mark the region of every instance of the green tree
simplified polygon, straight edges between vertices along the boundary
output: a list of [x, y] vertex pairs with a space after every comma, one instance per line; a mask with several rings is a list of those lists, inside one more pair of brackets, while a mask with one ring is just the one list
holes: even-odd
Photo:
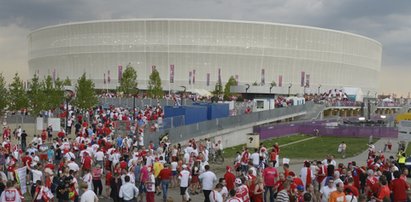
[[231, 97], [229, 96], [233, 96], [232, 95], [230, 88], [232, 86], [237, 86], [238, 84], [236, 80], [233, 76], [231, 76], [228, 81], [225, 85], [224, 92], [224, 99], [227, 100]]
[[94, 82], [90, 79], [88, 79], [87, 80], [85, 72], [77, 81], [77, 83], [75, 87], [76, 92], [76, 96], [74, 100], [73, 101], [73, 105], [81, 109], [88, 109], [94, 107], [98, 103], [98, 99], [95, 92], [94, 88], [95, 86]]
[[45, 110], [45, 101], [46, 95], [44, 92], [44, 83], [40, 81], [39, 77], [35, 74], [31, 80], [31, 83], [30, 88], [27, 94], [29, 99], [29, 103], [31, 108], [31, 114], [35, 116], [39, 115], [41, 111]]
[[70, 81], [69, 77], [65, 77], [67, 78], [63, 81], [63, 86], [71, 86], [72, 84], [71, 83], [71, 79]]
[[51, 93], [51, 97], [52, 101], [51, 104], [52, 108], [57, 108], [61, 105], [60, 104], [64, 102], [64, 81], [63, 81], [59, 78], [57, 78], [54, 83], [53, 89], [52, 89]]
[[121, 92], [122, 92], [127, 95], [135, 94], [137, 92], [137, 88], [136, 90], [138, 84], [137, 81], [137, 73], [133, 67], [132, 68], [131, 64], [128, 64], [122, 76], [118, 90]]
[[270, 84], [271, 87], [276, 87], [277, 85], [275, 81], [272, 81]]
[[253, 86], [258, 86], [258, 84], [256, 80], [252, 85]]
[[9, 93], [6, 84], [5, 79], [2, 73], [0, 73], [0, 106], [0, 115], [3, 115], [5, 111], [9, 104]]
[[29, 106], [29, 101], [26, 93], [24, 89], [23, 83], [18, 74], [19, 73], [16, 73], [11, 84], [9, 85], [10, 101], [10, 107], [9, 105], [10, 110], [16, 111], [20, 110]]
[[160, 98], [162, 97], [164, 92], [163, 91], [161, 83], [161, 79], [158, 71], [154, 69], [149, 78], [148, 87], [148, 96], [152, 98]]

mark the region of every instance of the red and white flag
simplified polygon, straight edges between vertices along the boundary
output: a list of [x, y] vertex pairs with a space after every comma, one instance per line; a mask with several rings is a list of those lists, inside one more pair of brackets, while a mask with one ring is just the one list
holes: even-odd
[[174, 83], [174, 66], [172, 63], [170, 66], [170, 83]]

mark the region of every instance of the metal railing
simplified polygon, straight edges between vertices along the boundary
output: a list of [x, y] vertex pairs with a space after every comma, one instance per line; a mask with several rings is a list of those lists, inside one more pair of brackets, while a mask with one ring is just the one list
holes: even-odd
[[146, 145], [151, 141], [157, 143], [162, 136], [167, 135], [171, 143], [181, 142], [215, 132], [242, 126], [250, 124], [255, 123], [261, 122], [287, 116], [301, 114], [301, 112], [305, 112], [311, 107], [315, 104], [311, 102], [308, 102], [304, 105], [300, 105], [283, 108], [279, 108], [247, 114], [206, 121], [194, 124], [181, 126], [181, 127], [172, 128], [161, 131], [156, 132], [149, 134], [146, 133], [144, 141]]

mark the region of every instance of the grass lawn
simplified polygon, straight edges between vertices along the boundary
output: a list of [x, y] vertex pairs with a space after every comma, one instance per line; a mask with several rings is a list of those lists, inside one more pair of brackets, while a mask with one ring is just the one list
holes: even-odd
[[[338, 146], [343, 140], [347, 145], [346, 157], [350, 157], [355, 156], [361, 153], [368, 148], [368, 138], [337, 137], [320, 137], [312, 139], [298, 143], [289, 145], [282, 147], [281, 146], [282, 145], [300, 140], [306, 139], [312, 137], [312, 136], [298, 134], [290, 136], [270, 139], [270, 140], [263, 141], [264, 145], [268, 148], [272, 148], [270, 147], [277, 141], [281, 148], [281, 158], [286, 157], [286, 158], [303, 159], [313, 160], [314, 159], [322, 159], [328, 154], [334, 154], [337, 158], [341, 158], [341, 155], [337, 151]], [[232, 147], [224, 149], [224, 158], [231, 158], [235, 157], [236, 150], [241, 152], [243, 145]], [[374, 138], [374, 142], [378, 141], [378, 138]]]
[[[263, 141], [264, 145], [268, 148], [271, 148], [273, 144], [275, 144], [277, 141], [280, 146], [284, 144], [300, 140], [305, 139], [311, 137], [311, 136], [304, 135], [298, 134], [294, 134], [296, 135], [287, 136], [285, 137], [275, 138]], [[235, 154], [238, 150], [239, 151], [241, 152], [243, 147], [245, 144], [244, 144], [233, 147], [231, 147], [224, 149], [224, 157], [227, 158], [231, 158], [235, 157]]]
[[[334, 154], [337, 158], [341, 158], [341, 155], [337, 151], [339, 145], [343, 140], [347, 146], [346, 157], [350, 157], [358, 155], [368, 148], [368, 143], [369, 139], [367, 138], [338, 137], [319, 137], [317, 138], [294, 144], [281, 148], [281, 155], [282, 157], [312, 160], [317, 159], [322, 159], [328, 154]], [[374, 142], [379, 140], [378, 139], [374, 139]]]

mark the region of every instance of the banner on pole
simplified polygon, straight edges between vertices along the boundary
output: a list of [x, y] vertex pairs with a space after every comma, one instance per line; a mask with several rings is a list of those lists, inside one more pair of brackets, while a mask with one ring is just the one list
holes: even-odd
[[283, 78], [282, 75], [279, 75], [278, 82], [278, 86], [281, 87], [282, 87], [282, 82]]
[[192, 72], [192, 83], [195, 84], [195, 75], [196, 71], [195, 68]]
[[111, 80], [110, 75], [110, 70], [108, 70], [108, 76], [107, 81], [110, 85]]
[[122, 77], [122, 73], [123, 69], [122, 65], [118, 65], [118, 82], [121, 82]]
[[207, 73], [207, 77], [206, 82], [207, 84], [205, 85], [209, 86], [210, 84], [210, 73]]
[[262, 69], [261, 72], [261, 85], [264, 85], [265, 83], [265, 69]]
[[193, 84], [192, 83], [192, 73], [193, 72], [189, 71], [189, 85]]
[[301, 87], [304, 87], [305, 83], [305, 73], [303, 70], [301, 73]]
[[310, 74], [306, 74], [306, 87], [310, 87]]
[[174, 64], [170, 65], [170, 83], [174, 83], [174, 65], [172, 65]]

